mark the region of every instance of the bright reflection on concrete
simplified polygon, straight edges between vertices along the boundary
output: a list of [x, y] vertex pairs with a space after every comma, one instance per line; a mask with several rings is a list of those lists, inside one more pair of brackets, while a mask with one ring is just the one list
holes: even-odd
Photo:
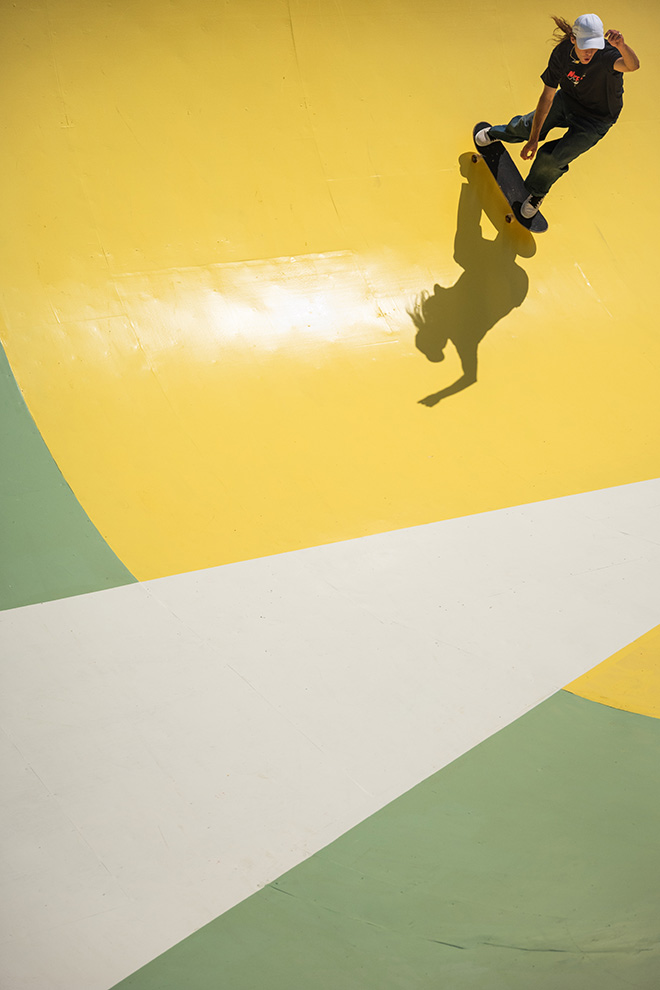
[[366, 269], [351, 252], [273, 259], [195, 269], [128, 275], [117, 281], [120, 290], [147, 347], [154, 338], [160, 347], [175, 346], [183, 340], [200, 361], [220, 357], [226, 346], [256, 348], [261, 353], [288, 347], [313, 348], [315, 343], [340, 342], [346, 346], [378, 342], [393, 332], [392, 322], [386, 318], [396, 314], [401, 324], [405, 315], [406, 298], [396, 301], [382, 297], [385, 287], [390, 284], [386, 268], [373, 263]]

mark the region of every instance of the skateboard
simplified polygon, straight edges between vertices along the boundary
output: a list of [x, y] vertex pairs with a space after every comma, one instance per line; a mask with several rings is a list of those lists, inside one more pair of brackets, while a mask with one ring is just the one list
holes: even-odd
[[[521, 175], [513, 160], [502, 143], [498, 141], [483, 147], [477, 145], [475, 140], [475, 147], [478, 153], [473, 153], [472, 158], [473, 163], [477, 163], [480, 159], [484, 160], [513, 212], [506, 214], [506, 221], [510, 223], [515, 219], [524, 227], [534, 233], [542, 233], [548, 229], [548, 222], [539, 211], [530, 219], [523, 217], [520, 211], [522, 203], [529, 195]], [[480, 122], [473, 128], [473, 138], [483, 128], [493, 126], [486, 122]]]

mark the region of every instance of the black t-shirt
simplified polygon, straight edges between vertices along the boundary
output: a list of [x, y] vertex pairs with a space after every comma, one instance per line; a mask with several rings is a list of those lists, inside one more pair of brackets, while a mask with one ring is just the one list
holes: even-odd
[[567, 38], [555, 47], [550, 57], [548, 65], [541, 78], [545, 84], [554, 88], [560, 86], [569, 110], [578, 114], [596, 117], [602, 120], [615, 121], [620, 114], [623, 104], [623, 74], [613, 69], [614, 63], [621, 57], [619, 51], [607, 42], [604, 49], [598, 50], [589, 63], [585, 65], [579, 62], [574, 52], [574, 44]]

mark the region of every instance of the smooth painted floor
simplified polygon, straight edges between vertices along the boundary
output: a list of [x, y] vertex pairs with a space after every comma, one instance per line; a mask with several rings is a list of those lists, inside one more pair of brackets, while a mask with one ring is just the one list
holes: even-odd
[[[5, 967], [12, 986], [107, 987], [300, 862], [395, 798], [502, 728], [646, 630], [657, 620], [660, 576], [659, 482], [649, 482], [250, 561], [5, 612], [1, 631], [13, 650], [5, 666], [2, 717], [7, 794], [16, 806], [7, 833]], [[36, 937], [43, 951], [35, 959], [30, 951]], [[649, 782], [649, 801], [657, 803], [657, 793]]]
[[[339, 839], [119, 985], [118, 990], [206, 990], [213, 986], [254, 987], [388, 988], [488, 988], [514, 990], [596, 987], [611, 990], [631, 986], [651, 989], [656, 984], [660, 955], [657, 937], [657, 809], [659, 720], [639, 718], [560, 692]], [[635, 841], [621, 841], [634, 825]], [[605, 808], [610, 827], [602, 828]]]
[[[6, 230], [1, 253], [6, 352], [37, 426], [78, 500], [129, 572], [144, 579], [657, 476], [658, 315], [648, 292], [656, 277], [657, 184], [653, 141], [658, 69], [643, 47], [659, 21], [653, 2], [625, 12], [626, 34], [641, 50], [643, 70], [627, 79], [625, 115], [601, 145], [571, 169], [546, 204], [551, 231], [536, 243], [522, 228], [507, 226], [488, 173], [469, 161], [472, 124], [485, 116], [506, 118], [536, 105], [553, 25], [541, 0], [527, 6], [532, 43], [521, 47], [515, 36], [519, 8], [512, 2], [441, 5], [355, 0], [333, 4], [294, 0], [243, 0], [166, 5], [143, 0], [129, 13], [122, 3], [39, 2], [3, 8], [4, 69], [15, 97], [3, 107], [7, 139], [0, 159]], [[428, 409], [417, 401], [460, 378], [459, 352], [479, 341], [479, 384]], [[408, 310], [438, 283], [442, 290], [428, 332], [418, 341]], [[488, 53], [474, 68], [462, 39], [468, 24], [471, 50]], [[437, 359], [444, 335], [450, 336], [442, 364]]]
[[[193, 0], [183, 3], [23, 0], [0, 8], [0, 51], [8, 94], [1, 111], [0, 336], [8, 361], [0, 366], [2, 745], [5, 805], [2, 871], [2, 990], [105, 990], [121, 981], [140, 990], [263, 986], [422, 989], [441, 980], [458, 990], [538, 986], [585, 990], [652, 989], [659, 913], [646, 883], [655, 869], [660, 811], [653, 775], [657, 760], [660, 594], [658, 340], [656, 282], [658, 71], [649, 43], [660, 27], [656, 3], [598, 8], [607, 26], [621, 29], [642, 60], [642, 71], [626, 78], [624, 115], [600, 146], [572, 167], [543, 205], [551, 229], [539, 239], [504, 221], [504, 205], [483, 166], [470, 160], [472, 124], [483, 117], [498, 122], [535, 106], [551, 45], [548, 9], [538, 0], [525, 5], [526, 43], [520, 41], [520, 6], [511, 0], [435, 6], [423, 0]], [[479, 381], [429, 406], [420, 401], [452, 386], [476, 349]], [[507, 834], [527, 837], [514, 870]], [[622, 808], [635, 815], [635, 845], [630, 844]]]

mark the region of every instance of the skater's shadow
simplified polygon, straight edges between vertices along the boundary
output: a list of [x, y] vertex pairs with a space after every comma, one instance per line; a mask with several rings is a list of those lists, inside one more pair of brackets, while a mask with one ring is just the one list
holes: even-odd
[[[461, 172], [468, 180], [461, 186], [457, 228], [454, 244], [454, 259], [464, 271], [455, 284], [449, 287], [434, 285], [432, 292], [423, 291], [409, 314], [417, 330], [415, 341], [418, 349], [432, 362], [444, 361], [446, 346], [450, 340], [456, 349], [462, 365], [462, 374], [455, 382], [420, 400], [423, 405], [431, 406], [477, 382], [477, 347], [489, 330], [513, 309], [521, 305], [528, 291], [528, 275], [516, 262], [517, 256], [530, 257], [536, 252], [532, 234], [516, 223], [505, 223], [506, 203], [484, 162], [473, 164], [469, 154], [460, 158]], [[492, 241], [484, 237], [481, 228], [482, 210], [487, 215], [497, 230], [497, 237]]]

